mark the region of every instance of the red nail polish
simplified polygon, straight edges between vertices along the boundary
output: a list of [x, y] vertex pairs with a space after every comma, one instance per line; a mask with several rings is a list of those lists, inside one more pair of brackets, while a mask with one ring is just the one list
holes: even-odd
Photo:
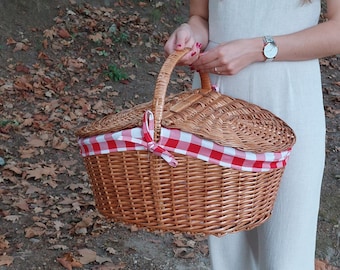
[[193, 56], [197, 54], [198, 53], [194, 51], [194, 52], [191, 53], [191, 56]]
[[177, 44], [177, 47], [182, 47], [182, 45], [181, 44]]

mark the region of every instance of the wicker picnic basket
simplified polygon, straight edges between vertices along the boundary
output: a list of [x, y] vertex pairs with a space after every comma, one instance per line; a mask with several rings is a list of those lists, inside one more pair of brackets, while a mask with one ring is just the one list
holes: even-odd
[[208, 74], [201, 74], [201, 88], [165, 97], [171, 74], [177, 62], [188, 51], [184, 50], [173, 53], [167, 58], [161, 69], [157, 79], [153, 100], [116, 114], [109, 115], [77, 130], [81, 151], [90, 180], [97, 209], [104, 216], [115, 221], [130, 224], [150, 230], [180, 232], [219, 236], [230, 233], [251, 229], [263, 223], [271, 214], [283, 171], [295, 140], [292, 129], [270, 112], [250, 103], [221, 94], [212, 89]]

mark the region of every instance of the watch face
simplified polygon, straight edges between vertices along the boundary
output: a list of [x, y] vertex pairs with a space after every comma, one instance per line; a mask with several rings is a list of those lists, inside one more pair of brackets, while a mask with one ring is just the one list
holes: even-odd
[[268, 43], [264, 48], [264, 54], [266, 57], [267, 58], [275, 58], [278, 52], [278, 50], [277, 46], [273, 45], [272, 43]]

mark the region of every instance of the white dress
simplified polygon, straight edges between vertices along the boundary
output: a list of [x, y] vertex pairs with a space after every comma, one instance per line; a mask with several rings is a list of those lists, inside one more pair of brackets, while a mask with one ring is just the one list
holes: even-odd
[[[225, 76], [211, 75], [212, 83], [218, 86], [222, 93], [257, 104], [269, 110], [278, 116], [294, 129], [297, 139], [283, 177], [272, 216], [267, 222], [252, 231], [236, 233], [219, 238], [213, 236], [209, 237], [209, 245], [213, 270], [314, 270], [316, 233], [320, 194], [324, 165], [325, 143], [325, 124], [319, 65], [318, 59], [310, 61], [257, 63], [253, 64], [234, 76]], [[320, 0], [313, 0], [312, 3], [302, 4], [302, 0], [210, 0], [209, 7], [210, 42], [208, 48], [220, 43], [237, 39], [259, 37], [266, 35], [273, 36], [292, 33], [312, 26], [318, 23], [320, 11]], [[196, 76], [193, 87], [198, 86], [198, 81]]]

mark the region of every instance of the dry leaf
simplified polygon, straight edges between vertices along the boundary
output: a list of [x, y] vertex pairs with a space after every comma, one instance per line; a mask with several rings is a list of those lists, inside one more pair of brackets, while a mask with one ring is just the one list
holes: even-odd
[[50, 39], [51, 40], [56, 36], [57, 36], [56, 30], [54, 29], [46, 29], [45, 31], [44, 29], [43, 36]]
[[54, 135], [52, 142], [52, 146], [54, 149], [63, 150], [67, 149], [69, 146], [69, 142], [64, 139], [66, 138], [62, 138], [55, 136]]
[[[81, 234], [83, 235], [87, 234], [87, 229], [88, 227], [93, 225], [93, 219], [90, 217], [83, 217], [83, 219], [75, 225], [74, 230], [75, 233], [77, 234]], [[73, 204], [75, 202], [72, 202], [72, 206]]]
[[9, 248], [9, 242], [5, 239], [5, 235], [0, 235], [0, 251], [2, 251]]
[[50, 247], [49, 248], [49, 249], [56, 250], [66, 250], [69, 248], [67, 246], [63, 245], [54, 245]]
[[58, 35], [62, 38], [67, 39], [65, 38], [70, 38], [71, 36], [69, 32], [65, 29], [61, 28], [63, 29], [61, 29], [58, 31]]
[[28, 74], [30, 73], [30, 68], [22, 64], [17, 64], [15, 68], [17, 72], [22, 72]]
[[72, 253], [65, 253], [63, 257], [59, 258], [57, 258], [57, 260], [62, 266], [68, 270], [73, 270], [73, 266], [75, 268], [82, 268], [83, 266], [82, 264], [73, 257]]
[[26, 75], [22, 75], [24, 76], [17, 77], [14, 82], [14, 85], [15, 89], [22, 90], [29, 90], [29, 91], [33, 90], [33, 86], [30, 81], [32, 79], [28, 76]]
[[21, 147], [20, 147], [18, 151], [20, 153], [20, 157], [23, 159], [26, 159], [31, 158], [37, 154], [38, 152], [35, 148], [25, 149]]
[[37, 147], [43, 147], [45, 146], [45, 142], [43, 140], [39, 139], [32, 139], [28, 141], [28, 144], [31, 146], [39, 148]]
[[78, 250], [78, 253], [82, 256], [79, 259], [80, 263], [84, 264], [83, 265], [91, 263], [96, 261], [96, 259], [97, 255], [95, 251], [88, 249], [84, 248], [86, 249], [82, 249]]
[[[42, 167], [38, 167], [30, 170], [27, 170], [26, 173], [25, 179], [28, 179], [33, 178], [36, 180], [43, 178], [43, 176], [50, 176], [53, 178], [55, 178], [57, 174], [56, 169], [57, 171], [57, 169], [54, 164], [50, 164], [52, 165]], [[48, 183], [48, 180], [47, 181]]]
[[106, 257], [97, 256], [96, 258], [96, 262], [100, 264], [103, 264], [108, 262], [112, 262], [112, 260], [110, 258]]
[[5, 255], [1, 255], [0, 258], [0, 266], [9, 266], [13, 263], [14, 259], [12, 256]]
[[60, 222], [62, 221], [57, 220], [55, 221], [54, 222], [54, 226], [57, 231], [60, 231], [61, 228], [64, 227], [64, 223]]
[[107, 252], [113, 255], [117, 254], [117, 252], [114, 248], [110, 247], [109, 246], [106, 250]]
[[19, 208], [19, 209], [24, 211], [28, 211], [30, 210], [26, 200], [22, 198], [19, 198], [19, 199], [14, 205]]
[[40, 194], [41, 192], [42, 194], [42, 189], [34, 186], [35, 185], [29, 185], [27, 190], [26, 190], [25, 194], [30, 195], [36, 193]]
[[29, 227], [25, 229], [25, 237], [28, 238], [32, 238], [34, 237], [43, 235], [45, 233], [45, 229], [44, 229], [40, 227], [35, 227], [35, 226], [33, 227]]
[[174, 253], [175, 257], [180, 258], [187, 259], [194, 258], [195, 256], [195, 251], [194, 253], [193, 249], [185, 248], [176, 248], [175, 250], [174, 248]]
[[21, 125], [26, 127], [27, 126], [32, 126], [33, 122], [33, 119], [32, 118], [28, 118], [24, 120], [21, 124]]
[[24, 43], [20, 42], [17, 42], [14, 49], [13, 48], [13, 52], [22, 51], [27, 51], [29, 47], [29, 46]]
[[103, 37], [103, 34], [101, 32], [97, 32], [97, 33], [93, 35], [89, 35], [88, 38], [93, 41], [95, 42], [102, 41]]
[[14, 165], [9, 164], [7, 165], [3, 168], [11, 171], [18, 175], [21, 175], [22, 173], [22, 169]]
[[9, 215], [3, 218], [6, 220], [14, 223], [17, 222], [20, 218], [20, 216], [18, 215]]
[[325, 262], [324, 261], [316, 260], [315, 263], [315, 270], [340, 270], [340, 268], [333, 266], [332, 266]]
[[121, 270], [126, 269], [126, 263], [122, 262], [121, 262], [117, 265], [118, 264], [114, 264], [110, 262], [111, 263], [107, 263], [104, 265], [97, 266], [92, 269], [95, 270]]
[[27, 179], [34, 178], [35, 180], [40, 179], [41, 179], [44, 174], [43, 168], [39, 167], [41, 168], [37, 168], [30, 170], [27, 171], [25, 179]]
[[70, 59], [72, 58], [68, 59], [66, 65], [68, 68], [68, 70], [73, 71], [77, 71], [79, 72], [84, 66], [84, 62], [78, 59]]
[[7, 45], [12, 45], [17, 43], [14, 39], [10, 37], [10, 38], [7, 39], [6, 44]]
[[46, 53], [40, 52], [38, 55], [38, 59], [50, 60], [50, 59]]

